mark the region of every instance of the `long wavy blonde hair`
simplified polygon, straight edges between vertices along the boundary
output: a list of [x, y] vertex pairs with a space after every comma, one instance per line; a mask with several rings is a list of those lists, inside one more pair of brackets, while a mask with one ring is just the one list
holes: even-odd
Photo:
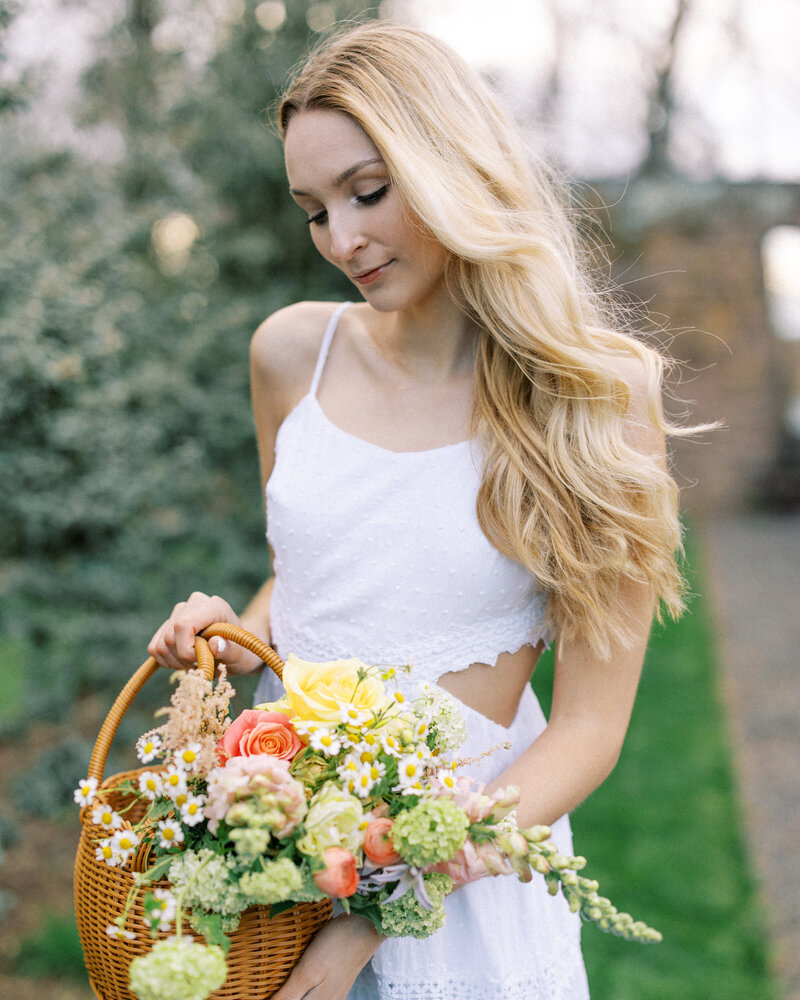
[[649, 584], [661, 612], [677, 615], [682, 610], [683, 582], [675, 560], [682, 547], [676, 486], [659, 456], [640, 453], [630, 442], [629, 406], [633, 387], [622, 371], [641, 371], [652, 426], [668, 432], [660, 402], [663, 358], [637, 337], [614, 326], [604, 299], [593, 287], [560, 186], [534, 157], [478, 75], [442, 42], [410, 26], [376, 20], [328, 37], [288, 83], [277, 113], [282, 136], [296, 112], [316, 107], [343, 112], [358, 123], [376, 146], [410, 215], [449, 251], [446, 279], [453, 298], [480, 329], [474, 384], [473, 429], [484, 445], [486, 456], [476, 509], [481, 529], [499, 550], [524, 564], [550, 594], [548, 610], [552, 626], [567, 639], [583, 638], [600, 656], [609, 656], [613, 643], [628, 644], [631, 635], [620, 583], [627, 577]]

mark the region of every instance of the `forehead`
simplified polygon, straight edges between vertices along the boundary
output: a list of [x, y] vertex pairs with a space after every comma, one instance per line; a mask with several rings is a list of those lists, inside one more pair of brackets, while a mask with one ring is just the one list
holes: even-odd
[[290, 119], [284, 138], [284, 152], [290, 187], [302, 190], [327, 185], [358, 163], [381, 157], [379, 151], [363, 130], [353, 119], [341, 112], [324, 109], [311, 109], [298, 112]]

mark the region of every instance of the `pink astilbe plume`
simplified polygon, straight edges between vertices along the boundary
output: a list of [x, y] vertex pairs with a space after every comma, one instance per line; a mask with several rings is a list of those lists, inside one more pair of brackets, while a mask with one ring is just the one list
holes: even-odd
[[170, 699], [170, 706], [160, 710], [156, 715], [167, 714], [168, 720], [154, 732], [162, 738], [165, 759], [169, 760], [174, 753], [191, 743], [199, 743], [196, 762], [197, 772], [205, 774], [218, 764], [216, 746], [230, 723], [228, 714], [230, 701], [236, 693], [228, 681], [224, 665], [219, 665], [216, 684], [207, 679], [200, 669], [180, 671], [178, 684]]

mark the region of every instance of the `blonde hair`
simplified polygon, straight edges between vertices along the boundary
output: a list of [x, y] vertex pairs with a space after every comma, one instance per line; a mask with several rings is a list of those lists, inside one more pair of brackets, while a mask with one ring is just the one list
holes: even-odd
[[[410, 215], [449, 251], [446, 278], [452, 297], [481, 330], [476, 362], [473, 426], [487, 454], [476, 506], [481, 529], [499, 550], [524, 564], [550, 594], [548, 610], [552, 625], [567, 639], [583, 638], [600, 656], [609, 656], [613, 642], [629, 643], [630, 630], [620, 584], [626, 576], [648, 584], [662, 609], [675, 616], [682, 610], [683, 583], [675, 561], [681, 545], [676, 486], [658, 457], [640, 453], [628, 442], [631, 381], [644, 381], [652, 426], [669, 431], [659, 404], [663, 357], [630, 334], [613, 328], [576, 245], [576, 228], [565, 210], [556, 182], [535, 159], [477, 74], [442, 42], [410, 26], [373, 21], [328, 38], [287, 85], [277, 115], [283, 136], [294, 114], [308, 108], [334, 109], [354, 119], [375, 144]], [[622, 358], [637, 359], [643, 377], [628, 381], [620, 371]]]

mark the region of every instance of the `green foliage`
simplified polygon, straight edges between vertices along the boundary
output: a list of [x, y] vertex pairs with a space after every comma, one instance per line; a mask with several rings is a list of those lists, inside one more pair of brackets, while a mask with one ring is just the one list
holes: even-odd
[[86, 972], [79, 938], [73, 915], [63, 916], [50, 914], [46, 917], [40, 930], [34, 935], [24, 938], [21, 942], [14, 961], [14, 971], [19, 975], [32, 978], [52, 978], [61, 981], [66, 979], [86, 982]]
[[[699, 1000], [720, 996], [730, 1000], [774, 1000], [777, 993], [768, 973], [764, 919], [742, 841], [740, 807], [731, 770], [729, 741], [717, 688], [717, 666], [711, 632], [702, 600], [696, 599], [685, 619], [657, 631], [649, 646], [644, 673], [625, 747], [617, 767], [601, 789], [578, 808], [572, 816], [577, 848], [591, 859], [585, 874], [598, 879], [621, 909], [629, 909], [665, 934], [663, 944], [637, 949], [618, 939], [586, 928], [581, 936], [593, 999], [604, 1000], [661, 1000], [665, 997]], [[543, 703], [550, 703], [552, 660], [534, 681]]]
[[[265, 32], [255, 17], [256, 0], [249, 0], [240, 19], [218, 26], [216, 46], [205, 61], [154, 47], [151, 34], [172, 4], [144, 0], [130, 7], [105, 41], [100, 58], [88, 72], [80, 119], [84, 127], [114, 131], [126, 150], [119, 163], [86, 162], [74, 152], [27, 149], [12, 110], [0, 118], [0, 431], [4, 444], [0, 456], [0, 678], [17, 676], [0, 717], [0, 735], [58, 706], [87, 688], [117, 687], [144, 657], [147, 639], [176, 602], [195, 589], [221, 593], [240, 607], [268, 572], [262, 506], [249, 400], [247, 353], [251, 333], [267, 314], [297, 298], [341, 298], [345, 288], [316, 261], [301, 215], [287, 195], [279, 142], [266, 125], [264, 109], [274, 104], [278, 86], [309, 42], [305, 2], [289, 3], [287, 20], [276, 35]], [[179, 252], [158, 251], [154, 227], [175, 212], [189, 217], [196, 237]], [[342, 1], [336, 9], [347, 17], [355, 7]], [[3, 2], [0, 13], [7, 20], [14, 11]]]

